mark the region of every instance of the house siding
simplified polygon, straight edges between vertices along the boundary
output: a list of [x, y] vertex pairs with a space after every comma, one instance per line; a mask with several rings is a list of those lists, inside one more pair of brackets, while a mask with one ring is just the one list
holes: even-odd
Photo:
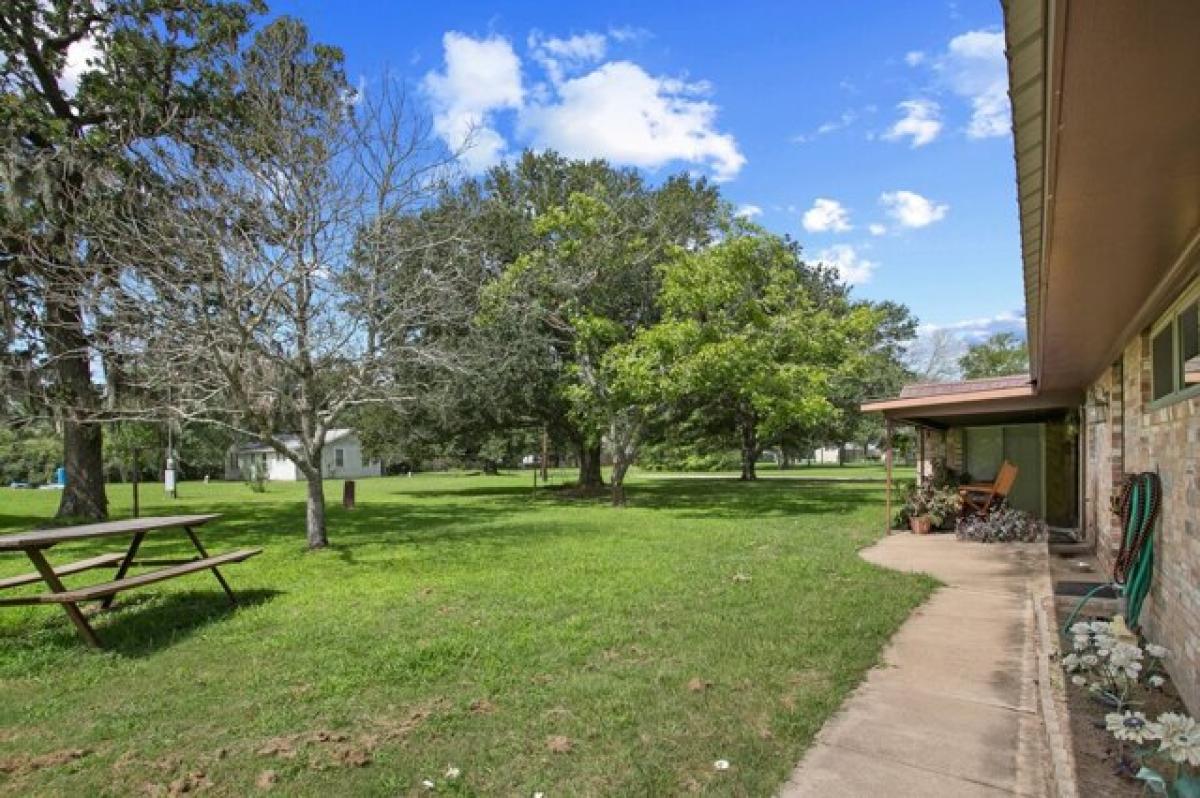
[[[328, 442], [322, 452], [322, 474], [324, 478], [339, 479], [351, 479], [382, 476], [382, 465], [380, 460], [369, 460], [364, 456], [361, 441], [355, 433], [341, 435]], [[227, 456], [226, 479], [248, 479], [252, 458], [261, 458], [265, 466], [265, 478], [271, 481], [303, 481], [304, 475], [291, 459], [273, 451], [261, 452], [239, 451], [235, 445]], [[337, 465], [336, 455], [338, 450], [342, 451], [343, 461], [341, 466]]]
[[1107, 420], [1090, 425], [1087, 458], [1088, 517], [1096, 536], [1098, 558], [1104, 571], [1110, 571], [1121, 537], [1120, 521], [1110, 512], [1109, 503], [1125, 473], [1157, 472], [1162, 480], [1163, 498], [1160, 522], [1155, 535], [1155, 563], [1153, 583], [1143, 616], [1147, 637], [1170, 648], [1168, 670], [1191, 712], [1200, 711], [1200, 397], [1194, 397], [1151, 410], [1151, 366], [1149, 334], [1138, 336], [1125, 347], [1122, 357], [1093, 387], [1110, 392]]

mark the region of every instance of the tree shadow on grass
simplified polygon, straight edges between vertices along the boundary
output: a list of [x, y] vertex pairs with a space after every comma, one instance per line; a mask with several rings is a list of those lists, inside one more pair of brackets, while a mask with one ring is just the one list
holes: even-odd
[[852, 512], [866, 505], [883, 505], [884, 497], [883, 490], [854, 484], [823, 484], [785, 480], [761, 480], [745, 482], [733, 480], [657, 479], [652, 482], [637, 482], [628, 488], [629, 506], [663, 511], [686, 518], [740, 518], [815, 515], [837, 515]]
[[[411, 501], [401, 502], [361, 500], [356, 509], [347, 510], [331, 502], [327, 512], [331, 553], [349, 564], [357, 564], [359, 548], [390, 544], [419, 549], [455, 541], [472, 541], [497, 546], [534, 544], [550, 538], [591, 533], [588, 528], [570, 524], [502, 523], [513, 516], [542, 508], [587, 509], [595, 520], [597, 511], [620, 513], [619, 509], [610, 509], [607, 491], [593, 497], [580, 497], [559, 489], [503, 485], [462, 488], [448, 483], [445, 490], [390, 491]], [[681, 518], [736, 518], [804, 516], [811, 514], [840, 515], [868, 505], [883, 505], [883, 490], [877, 486], [820, 483], [777, 479], [748, 482], [727, 479], [657, 478], [628, 484], [629, 508], [654, 511]], [[245, 546], [264, 547], [269, 552], [299, 554], [306, 550], [304, 501], [300, 500], [275, 503], [228, 501], [188, 505], [187, 512], [215, 512], [222, 516], [197, 529], [200, 539], [213, 554]], [[49, 552], [52, 563], [124, 549], [129, 539], [118, 537], [56, 547]], [[193, 551], [180, 529], [150, 532], [143, 546], [143, 556]]]
[[0, 534], [6, 534], [13, 532], [52, 527], [60, 524], [52, 517], [44, 516], [18, 515], [0, 512], [0, 530], [4, 530]]
[[[97, 611], [94, 604], [82, 606], [89, 621], [107, 651], [133, 658], [144, 657], [180, 642], [245, 608], [264, 604], [283, 593], [271, 589], [235, 590], [238, 603], [236, 607], [230, 604], [224, 592], [217, 590], [193, 590], [119, 598], [110, 611]], [[0, 640], [4, 645], [83, 651], [89, 650], [63, 612], [47, 614], [32, 626], [23, 625], [0, 634]]]

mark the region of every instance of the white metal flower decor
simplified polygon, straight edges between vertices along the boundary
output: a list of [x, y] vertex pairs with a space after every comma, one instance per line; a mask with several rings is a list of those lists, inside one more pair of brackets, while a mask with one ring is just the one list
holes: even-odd
[[1131, 709], [1135, 689], [1143, 684], [1152, 689], [1161, 689], [1167, 680], [1163, 662], [1170, 652], [1163, 646], [1153, 643], [1141, 644], [1118, 615], [1111, 621], [1078, 622], [1070, 627], [1071, 652], [1062, 657], [1061, 664], [1074, 685], [1087, 688], [1091, 696], [1114, 709], [1105, 716], [1105, 728], [1118, 741], [1123, 759], [1131, 757], [1138, 767], [1135, 777], [1143, 782], [1149, 794], [1178, 798], [1200, 798], [1200, 726], [1195, 719], [1181, 713], [1165, 712], [1152, 721], [1142, 712]]

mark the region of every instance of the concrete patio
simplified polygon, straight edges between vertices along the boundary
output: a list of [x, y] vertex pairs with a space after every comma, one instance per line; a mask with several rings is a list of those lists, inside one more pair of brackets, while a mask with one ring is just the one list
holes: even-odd
[[1034, 598], [1048, 583], [1045, 544], [983, 544], [960, 542], [952, 536], [896, 534], [861, 553], [864, 558], [884, 567], [929, 573], [946, 584], [901, 627], [885, 651], [882, 665], [870, 671], [865, 681], [826, 724], [780, 794], [786, 798], [814, 796], [953, 796], [960, 798], [1009, 795], [1046, 796], [1046, 750], [1037, 701]]

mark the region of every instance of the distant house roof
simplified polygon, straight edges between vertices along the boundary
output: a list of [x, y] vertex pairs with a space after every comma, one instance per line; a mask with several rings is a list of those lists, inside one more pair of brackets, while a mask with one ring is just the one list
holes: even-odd
[[908, 399], [951, 395], [1025, 387], [1031, 384], [1031, 380], [1028, 374], [1017, 374], [1005, 376], [982, 378], [951, 382], [935, 382], [910, 384], [903, 387], [899, 395], [899, 399]]
[[1020, 374], [1000, 377], [975, 379], [952, 382], [917, 383], [904, 386], [897, 397], [875, 400], [863, 403], [862, 410], [868, 412], [898, 410], [909, 408], [927, 408], [937, 406], [1027, 397], [1035, 394], [1029, 375]]
[[[275, 451], [273, 447], [259, 441], [248, 441], [238, 445], [238, 453], [266, 453]], [[290, 450], [298, 450], [301, 446], [301, 439], [299, 433], [285, 433], [276, 437]], [[326, 444], [330, 444], [354, 434], [355, 430], [348, 428], [338, 428], [329, 430], [326, 435]]]

